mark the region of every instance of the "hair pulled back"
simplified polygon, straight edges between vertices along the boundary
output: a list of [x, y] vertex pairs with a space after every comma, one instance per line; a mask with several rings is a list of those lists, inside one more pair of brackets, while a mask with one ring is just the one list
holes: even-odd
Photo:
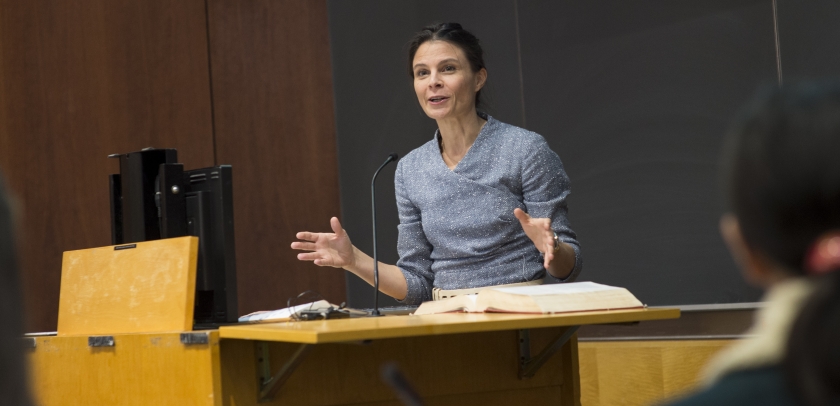
[[[462, 28], [461, 24], [449, 22], [431, 25], [425, 27], [413, 37], [409, 43], [408, 70], [409, 76], [414, 77], [413, 60], [418, 49], [423, 43], [431, 41], [446, 41], [456, 46], [464, 52], [469, 63], [471, 69], [474, 73], [478, 72], [485, 67], [483, 56], [483, 50], [479, 42], [478, 38], [468, 31]], [[481, 104], [481, 90], [477, 90], [475, 97], [475, 104], [477, 108]]]
[[[730, 208], [737, 217], [746, 245], [782, 265], [794, 274], [807, 275], [804, 264], [807, 253], [820, 236], [831, 230], [840, 231], [840, 82], [806, 84], [770, 90], [761, 96], [729, 137], [725, 154], [726, 187]], [[809, 405], [823, 405], [840, 399], [840, 269], [813, 277], [817, 287], [802, 309], [791, 331], [784, 363], [788, 378], [799, 397]]]

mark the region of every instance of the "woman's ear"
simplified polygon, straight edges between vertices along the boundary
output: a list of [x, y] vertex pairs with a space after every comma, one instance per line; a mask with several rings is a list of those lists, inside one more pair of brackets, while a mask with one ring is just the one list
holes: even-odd
[[485, 68], [481, 68], [475, 75], [476, 85], [476, 89], [475, 87], [476, 92], [482, 89], [486, 82], [487, 76], [487, 72]]
[[728, 213], [721, 217], [719, 226], [722, 237], [735, 261], [741, 270], [744, 278], [747, 282], [754, 286], [762, 288], [768, 288], [777, 281], [786, 277], [785, 273], [780, 271], [774, 261], [768, 258], [760, 252], [750, 247], [745, 240], [738, 220], [734, 214]]

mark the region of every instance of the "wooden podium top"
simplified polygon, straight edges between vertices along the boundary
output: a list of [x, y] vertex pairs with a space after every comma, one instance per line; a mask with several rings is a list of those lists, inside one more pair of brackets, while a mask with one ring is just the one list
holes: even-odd
[[256, 324], [220, 327], [219, 332], [220, 338], [316, 344], [404, 337], [492, 331], [632, 322], [678, 318], [680, 314], [679, 308], [671, 309], [633, 309], [571, 313], [548, 315], [489, 313], [452, 313], [416, 316], [391, 316], [311, 321], [295, 321], [266, 324]]

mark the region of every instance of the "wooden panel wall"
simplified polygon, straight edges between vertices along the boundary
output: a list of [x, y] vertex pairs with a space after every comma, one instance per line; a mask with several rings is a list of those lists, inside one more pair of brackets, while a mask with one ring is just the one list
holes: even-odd
[[38, 0], [24, 1], [0, 0], [0, 166], [12, 190], [24, 204], [20, 245], [28, 331], [47, 331], [56, 329], [62, 251], [110, 245], [110, 226], [107, 174], [118, 172], [118, 162], [106, 158], [108, 154], [133, 151], [149, 146], [179, 148], [181, 161], [190, 166], [213, 165], [212, 130], [204, 9], [203, 0], [168, 1], [88, 0], [58, 1]]
[[657, 404], [666, 399], [671, 399], [685, 394], [697, 387], [699, 374], [716, 352], [731, 344], [734, 340], [683, 340], [679, 341], [633, 341], [579, 342], [579, 357], [581, 388], [581, 406], [642, 406]]
[[328, 300], [338, 304], [345, 299], [344, 271], [300, 262], [289, 246], [297, 231], [329, 231], [329, 217], [339, 215], [338, 178], [326, 1], [274, 0], [244, 1], [208, 0], [210, 50], [213, 90], [217, 162], [233, 164], [236, 196], [235, 206], [237, 262], [241, 313], [283, 307], [287, 299], [307, 290], [315, 290]]
[[[84, 0], [0, 0], [0, 169], [23, 204], [20, 247], [29, 331], [55, 331], [62, 251], [110, 244], [107, 174], [118, 172], [118, 163], [105, 157], [111, 153], [135, 151], [147, 146], [178, 148], [180, 161], [189, 169], [223, 163], [234, 164], [240, 310], [280, 306], [289, 294], [315, 288], [339, 303], [344, 297], [342, 272], [305, 272], [288, 247], [295, 231], [316, 218], [325, 225], [329, 215], [338, 213], [337, 182], [326, 7], [323, 1], [252, 2], [248, 1]], [[332, 189], [319, 195], [312, 190]], [[217, 123], [214, 135], [214, 104]]]

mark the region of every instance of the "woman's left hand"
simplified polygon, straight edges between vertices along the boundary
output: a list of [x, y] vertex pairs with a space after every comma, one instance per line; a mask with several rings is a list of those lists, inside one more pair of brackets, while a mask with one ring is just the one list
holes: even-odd
[[554, 257], [555, 240], [554, 239], [554, 232], [551, 227], [551, 220], [548, 218], [533, 218], [521, 209], [516, 208], [513, 213], [520, 223], [527, 236], [532, 240], [536, 247], [544, 256], [544, 267], [548, 269]]

